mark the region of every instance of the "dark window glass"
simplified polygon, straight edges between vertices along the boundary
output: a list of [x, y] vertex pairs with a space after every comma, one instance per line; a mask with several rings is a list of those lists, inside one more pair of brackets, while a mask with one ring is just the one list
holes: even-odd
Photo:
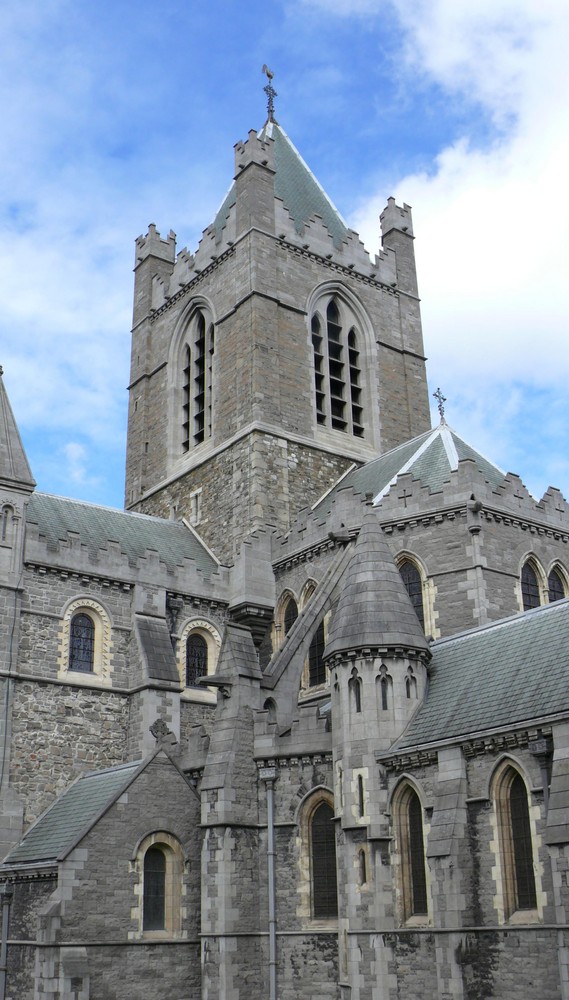
[[401, 565], [399, 571], [416, 613], [421, 625], [424, 631], [424, 613], [421, 576], [415, 565], [406, 559]]
[[549, 575], [548, 580], [548, 590], [549, 602], [551, 603], [564, 598], [565, 596], [564, 588], [562, 580], [559, 574], [556, 570], [552, 570]]
[[69, 670], [84, 672], [92, 672], [94, 663], [94, 649], [95, 625], [91, 617], [84, 613], [78, 613], [71, 619], [69, 658]]
[[194, 348], [194, 385], [193, 390], [194, 412], [194, 444], [199, 444], [204, 440], [205, 428], [205, 399], [206, 377], [206, 347], [205, 342], [206, 328], [204, 315], [199, 312], [197, 320]]
[[326, 669], [323, 659], [323, 655], [325, 646], [324, 625], [323, 620], [319, 625], [317, 630], [311, 642], [309, 650], [309, 686], [311, 687], [325, 683], [326, 679]]
[[516, 906], [517, 910], [536, 909], [536, 893], [528, 805], [526, 788], [523, 780], [520, 775], [516, 775], [510, 784], [509, 795], [511, 830], [513, 852]]
[[143, 930], [161, 930], [165, 928], [165, 899], [166, 877], [166, 860], [163, 850], [152, 846], [146, 853], [144, 859], [143, 915]]
[[197, 633], [193, 633], [188, 636], [186, 644], [186, 687], [192, 687], [199, 686], [199, 679], [207, 674], [207, 644], [205, 639]]
[[182, 386], [182, 447], [184, 451], [188, 451], [190, 442], [190, 409], [191, 405], [190, 400], [191, 364], [191, 351], [189, 346], [186, 346], [184, 352], [184, 362]]
[[407, 810], [408, 826], [409, 866], [411, 898], [411, 915], [423, 915], [428, 913], [425, 864], [422, 816], [422, 811], [419, 799], [415, 792], [410, 791]]
[[284, 634], [287, 635], [298, 616], [298, 608], [295, 600], [290, 598], [286, 606], [284, 616]]
[[521, 576], [521, 583], [523, 606], [524, 610], [528, 610], [540, 606], [540, 597], [538, 581], [536, 573], [529, 561], [523, 566]]
[[337, 916], [336, 841], [332, 807], [326, 803], [321, 803], [314, 811], [311, 824], [311, 855], [313, 902], [313, 914], [315, 918], [328, 918]]
[[381, 706], [382, 710], [388, 710], [388, 682], [385, 677], [380, 680], [381, 698]]

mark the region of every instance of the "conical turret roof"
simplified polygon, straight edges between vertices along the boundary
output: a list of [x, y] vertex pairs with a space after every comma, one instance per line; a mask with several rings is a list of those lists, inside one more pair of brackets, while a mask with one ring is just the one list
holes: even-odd
[[4, 384], [0, 366], [0, 484], [10, 489], [14, 488], [31, 492], [36, 485], [34, 481]]
[[[284, 130], [275, 121], [268, 121], [258, 134], [259, 138], [273, 140], [275, 171], [274, 187], [275, 197], [281, 199], [298, 233], [302, 233], [306, 224], [319, 215], [337, 248], [348, 237], [349, 227], [336, 208]], [[233, 183], [219, 210], [213, 224], [217, 232], [223, 229], [231, 209], [236, 203], [236, 187]]]
[[365, 516], [346, 575], [339, 602], [329, 630], [325, 655], [328, 659], [336, 654], [371, 647], [401, 648], [429, 654], [429, 646], [407, 592], [391, 555], [376, 514], [370, 507]]

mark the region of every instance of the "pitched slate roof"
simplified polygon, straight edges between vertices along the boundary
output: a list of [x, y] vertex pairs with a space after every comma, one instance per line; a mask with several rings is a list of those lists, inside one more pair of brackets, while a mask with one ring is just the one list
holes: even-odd
[[104, 811], [111, 805], [144, 766], [146, 762], [138, 761], [102, 771], [88, 774], [81, 777], [48, 808], [29, 829], [21, 841], [8, 855], [4, 861], [5, 866], [62, 860], [73, 848]]
[[[305, 225], [316, 215], [321, 217], [336, 246], [340, 246], [348, 235], [348, 226], [323, 189], [283, 129], [275, 122], [267, 122], [259, 134], [259, 138], [273, 140], [275, 161], [275, 196], [282, 200], [294, 223], [297, 232], [302, 233]], [[224, 226], [236, 199], [236, 185], [232, 185], [219, 210], [213, 223], [218, 233]]]
[[449, 480], [452, 472], [457, 469], [459, 460], [472, 459], [492, 487], [497, 487], [504, 479], [505, 473], [469, 445], [445, 423], [441, 422], [437, 427], [399, 446], [358, 468], [351, 471], [316, 505], [316, 509], [324, 513], [329, 512], [333, 498], [337, 489], [351, 486], [362, 495], [372, 494], [376, 505], [387, 494], [400, 475], [409, 473], [433, 492], [440, 491]]
[[409, 597], [393, 559], [375, 512], [368, 508], [349, 564], [336, 611], [332, 619], [325, 651], [326, 659], [338, 653], [371, 646], [400, 647], [428, 653], [429, 647]]
[[185, 557], [194, 560], [198, 569], [207, 575], [215, 571], [217, 563], [193, 532], [182, 523], [142, 514], [121, 511], [88, 503], [37, 492], [32, 495], [26, 514], [27, 523], [38, 524], [40, 536], [44, 536], [49, 548], [57, 550], [60, 542], [65, 542], [70, 532], [79, 533], [81, 543], [85, 545], [93, 556], [108, 546], [109, 541], [118, 543], [122, 551], [133, 566], [149, 550], [156, 551], [163, 562], [171, 569], [183, 564]]
[[569, 598], [438, 642], [431, 645], [430, 683], [426, 700], [394, 748], [398, 750], [436, 742], [445, 739], [471, 736], [482, 731], [509, 727], [569, 711]]
[[9, 487], [14, 486], [32, 490], [35, 484], [5, 388], [2, 376], [2, 369], [0, 369], [0, 482]]

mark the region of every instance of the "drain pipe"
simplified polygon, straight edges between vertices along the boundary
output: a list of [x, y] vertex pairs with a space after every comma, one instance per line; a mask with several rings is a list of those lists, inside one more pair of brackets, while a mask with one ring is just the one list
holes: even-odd
[[0, 886], [0, 898], [2, 902], [2, 926], [0, 944], [0, 1000], [5, 1000], [6, 991], [7, 961], [8, 936], [9, 928], [10, 907], [13, 894], [13, 888], [9, 881]]
[[277, 1000], [277, 975], [276, 932], [276, 887], [275, 864], [274, 825], [274, 783], [277, 776], [276, 767], [260, 768], [260, 777], [265, 782], [266, 790], [267, 830], [267, 861], [268, 883], [268, 915], [269, 937], [269, 1000]]

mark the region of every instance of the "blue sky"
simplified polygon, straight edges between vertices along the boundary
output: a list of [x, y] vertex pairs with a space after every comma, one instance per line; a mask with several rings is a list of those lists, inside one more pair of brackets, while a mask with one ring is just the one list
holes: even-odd
[[555, 484], [569, 497], [568, 406], [569, 357], [566, 235], [569, 223], [568, 4], [559, 0], [407, 0], [210, 0], [206, 3], [189, 0], [99, 0], [7, 0], [0, 9], [0, 89], [3, 111], [0, 164], [0, 355], [5, 381], [39, 489], [122, 507], [134, 240], [153, 221], [164, 235], [172, 227], [181, 247], [195, 248], [232, 179], [233, 144], [265, 121], [263, 62], [275, 71], [278, 119], [329, 194], [373, 254], [379, 249], [378, 216], [389, 194], [412, 205], [431, 392], [440, 384], [447, 398], [446, 419], [464, 437], [507, 470], [517, 471], [535, 496]]

